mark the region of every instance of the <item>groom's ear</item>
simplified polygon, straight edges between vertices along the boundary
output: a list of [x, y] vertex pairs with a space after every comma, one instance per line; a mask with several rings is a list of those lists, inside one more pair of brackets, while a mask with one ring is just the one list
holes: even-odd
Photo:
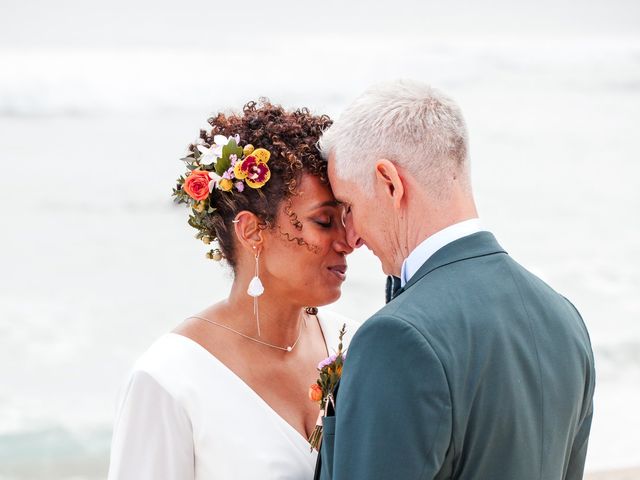
[[405, 190], [402, 178], [395, 164], [387, 159], [381, 159], [376, 162], [375, 167], [376, 183], [391, 200], [396, 208], [400, 208], [401, 202], [404, 196]]

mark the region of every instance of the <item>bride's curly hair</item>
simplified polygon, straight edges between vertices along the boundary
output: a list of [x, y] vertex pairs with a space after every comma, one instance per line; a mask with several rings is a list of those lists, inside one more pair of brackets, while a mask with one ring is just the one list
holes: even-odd
[[[284, 210], [297, 231], [303, 227], [291, 209], [291, 197], [296, 194], [297, 187], [304, 172], [316, 176], [324, 183], [328, 183], [327, 166], [317, 147], [317, 143], [324, 130], [331, 126], [332, 120], [326, 115], [312, 115], [306, 107], [289, 112], [281, 106], [272, 104], [266, 99], [261, 99], [257, 102], [252, 101], [245, 104], [241, 113], [228, 114], [220, 113], [208, 120], [212, 130], [200, 130], [200, 138], [210, 145], [215, 135], [229, 136], [238, 134], [243, 143], [250, 143], [256, 148], [264, 148], [272, 153], [268, 163], [272, 178], [259, 189], [245, 188], [243, 192], [227, 192], [214, 188], [211, 194], [211, 205], [217, 209], [206, 216], [203, 223], [210, 237], [218, 239], [219, 247], [230, 266], [235, 269], [236, 265], [235, 236], [232, 221], [240, 211], [250, 211], [260, 219], [262, 228], [277, 228], [275, 218], [285, 201]], [[303, 240], [283, 233], [290, 240], [304, 245]], [[190, 145], [190, 151], [197, 147]]]

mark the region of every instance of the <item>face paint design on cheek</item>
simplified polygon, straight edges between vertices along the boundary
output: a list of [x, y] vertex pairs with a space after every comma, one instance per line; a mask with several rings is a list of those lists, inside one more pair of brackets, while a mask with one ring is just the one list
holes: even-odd
[[315, 254], [319, 254], [321, 249], [318, 246], [307, 243], [304, 239], [300, 237], [296, 237], [287, 232], [283, 231], [280, 225], [277, 225], [279, 232], [287, 241], [296, 243], [300, 246], [304, 246], [311, 252]]
[[298, 231], [302, 231], [303, 226], [302, 222], [299, 220], [297, 215], [292, 209], [292, 202], [291, 198], [288, 198], [284, 210], [285, 214], [289, 217], [291, 223]]
[[[321, 250], [319, 246], [314, 245], [307, 243], [304, 239], [300, 237], [296, 237], [287, 232], [283, 231], [280, 225], [277, 225], [279, 232], [287, 241], [296, 243], [300, 246], [304, 246], [311, 252], [315, 254], [319, 254]], [[286, 203], [284, 211], [289, 218], [292, 225], [300, 232], [303, 228], [303, 224], [298, 218], [297, 214], [292, 210], [292, 202], [290, 198], [288, 198]]]

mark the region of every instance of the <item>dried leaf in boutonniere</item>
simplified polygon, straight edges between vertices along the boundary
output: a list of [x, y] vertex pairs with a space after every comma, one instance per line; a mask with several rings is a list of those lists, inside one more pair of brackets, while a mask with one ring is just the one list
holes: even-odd
[[319, 377], [316, 383], [312, 384], [309, 389], [309, 398], [313, 401], [318, 403], [320, 407], [318, 418], [315, 428], [308, 440], [312, 449], [319, 450], [322, 438], [322, 418], [326, 416], [329, 403], [335, 408], [335, 404], [333, 394], [336, 386], [342, 374], [344, 361], [346, 354], [343, 350], [343, 345], [342, 341], [346, 330], [346, 324], [344, 324], [339, 333], [339, 343], [337, 352], [322, 361], [318, 365]]

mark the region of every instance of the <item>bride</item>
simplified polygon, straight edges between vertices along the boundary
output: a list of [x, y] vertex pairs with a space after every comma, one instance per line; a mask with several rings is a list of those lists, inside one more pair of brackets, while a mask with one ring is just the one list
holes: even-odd
[[345, 258], [352, 250], [346, 242], [341, 205], [337, 203], [328, 184], [326, 166], [315, 146], [321, 132], [332, 123], [327, 116], [313, 116], [306, 110], [288, 111], [267, 102], [248, 103], [238, 115], [220, 114], [209, 120], [211, 131], [201, 131], [199, 141], [190, 146], [185, 162], [189, 172], [179, 179], [174, 196], [190, 208], [189, 224], [198, 230], [197, 237], [206, 243], [214, 243], [207, 256], [215, 260], [223, 259], [235, 273], [229, 297], [193, 315], [159, 339], [137, 361], [121, 399], [113, 434], [109, 479], [299, 479], [312, 478], [317, 452], [311, 452], [307, 439], [315, 427], [319, 406], [308, 398], [309, 386], [317, 380], [317, 363], [337, 350], [339, 329], [346, 323], [345, 345], [358, 326], [344, 318], [317, 310], [317, 306], [330, 304], [339, 298], [347, 267]]

